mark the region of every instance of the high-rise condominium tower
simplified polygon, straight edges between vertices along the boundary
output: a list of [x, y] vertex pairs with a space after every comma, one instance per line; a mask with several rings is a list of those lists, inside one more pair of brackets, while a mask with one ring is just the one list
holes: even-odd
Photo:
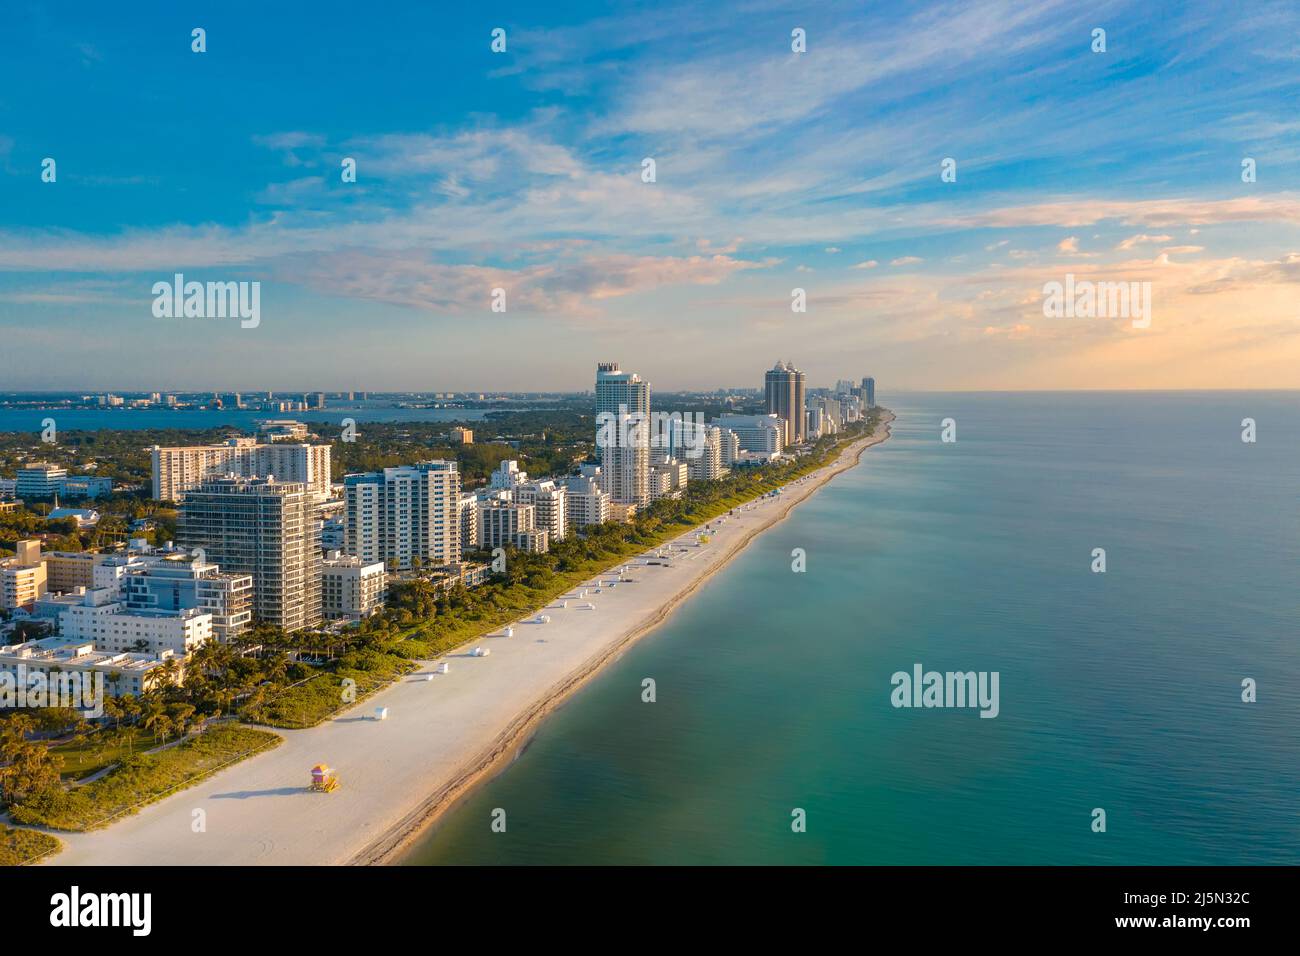
[[329, 497], [331, 476], [331, 446], [300, 443], [277, 442], [261, 443], [252, 438], [235, 438], [222, 445], [171, 447], [155, 446], [151, 449], [154, 499], [178, 501], [190, 490], [208, 479], [234, 475], [245, 477], [274, 477], [280, 481], [304, 483], [319, 502]]
[[382, 471], [349, 475], [344, 478], [346, 502], [345, 550], [367, 562], [391, 562], [399, 569], [411, 569], [416, 561], [425, 568], [458, 563], [461, 559], [460, 479], [457, 461], [433, 460], [412, 465], [386, 468]]
[[293, 631], [321, 623], [321, 564], [319, 508], [308, 485], [298, 482], [282, 482], [267, 478], [223, 478], [208, 480], [184, 494], [178, 525], [178, 541], [186, 547], [203, 549], [203, 560], [217, 564], [223, 572], [253, 575], [253, 613], [259, 621]]
[[766, 408], [769, 414], [774, 414], [786, 421], [787, 425], [786, 433], [789, 444], [801, 444], [806, 441], [805, 390], [805, 375], [791, 364], [778, 361], [773, 369], [766, 372], [765, 379]]
[[650, 386], [635, 373], [621, 371], [617, 363], [600, 363], [598, 367], [596, 382], [597, 441], [600, 448], [602, 487], [615, 503], [634, 504], [639, 510], [650, 502], [650, 459], [649, 436]]

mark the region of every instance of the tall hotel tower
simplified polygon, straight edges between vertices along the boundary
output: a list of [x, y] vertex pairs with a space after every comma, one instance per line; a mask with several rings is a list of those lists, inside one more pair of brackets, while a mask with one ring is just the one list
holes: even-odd
[[791, 364], [778, 361], [774, 368], [766, 372], [765, 379], [766, 408], [769, 414], [774, 414], [786, 421], [787, 442], [792, 445], [802, 444], [807, 441], [805, 406], [805, 375]]
[[650, 503], [650, 458], [649, 435], [650, 393], [649, 384], [635, 373], [621, 371], [617, 363], [600, 363], [598, 367], [596, 382], [596, 410], [601, 462], [601, 487], [615, 503], [632, 504], [641, 510]]

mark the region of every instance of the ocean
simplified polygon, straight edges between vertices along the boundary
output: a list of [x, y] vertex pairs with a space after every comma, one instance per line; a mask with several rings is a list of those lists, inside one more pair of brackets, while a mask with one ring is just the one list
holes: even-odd
[[[912, 394], [882, 399], [897, 413], [892, 436], [753, 543], [676, 611], [552, 715], [513, 762], [454, 808], [406, 856], [418, 864], [1298, 864], [1300, 849], [1300, 392]], [[998, 673], [998, 716], [988, 720], [973, 708], [895, 708], [891, 676], [919, 663], [926, 670]], [[1242, 419], [1255, 419], [1257, 442], [1242, 442]], [[792, 550], [804, 549], [807, 572], [792, 572]], [[642, 702], [642, 680], [655, 679], [656, 702]], [[940, 441], [945, 418], [955, 420], [956, 442]], [[1105, 549], [1106, 572], [1093, 572], [1096, 548]], [[1246, 679], [1255, 682], [1256, 701], [1242, 701]]]

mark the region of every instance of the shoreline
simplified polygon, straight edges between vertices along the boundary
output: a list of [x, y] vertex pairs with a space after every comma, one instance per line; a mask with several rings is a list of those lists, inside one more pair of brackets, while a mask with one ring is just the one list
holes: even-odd
[[634, 643], [660, 626], [683, 602], [724, 568], [757, 537], [787, 518], [791, 511], [838, 475], [859, 464], [866, 451], [891, 437], [891, 425], [897, 416], [886, 410], [875, 432], [844, 449], [836, 459], [801, 480], [812, 481], [765, 522], [753, 528], [727, 548], [708, 571], [677, 592], [649, 616], [638, 621], [559, 684], [552, 687], [505, 728], [483, 753], [457, 770], [451, 779], [387, 832], [347, 861], [348, 865], [394, 865], [422, 839], [456, 804], [505, 768], [530, 741], [546, 718]]
[[[708, 537], [700, 541], [703, 524], [597, 573], [539, 609], [429, 661], [354, 706], [311, 728], [279, 731], [283, 744], [243, 761], [103, 829], [61, 835], [65, 850], [42, 865], [312, 865], [377, 864], [397, 862], [462, 797], [503, 767], [529, 742], [541, 721], [641, 637], [650, 632], [761, 533], [776, 524], [834, 477], [859, 463], [867, 449], [888, 439], [895, 416], [885, 408], [873, 434], [852, 441], [820, 468], [788, 483], [780, 496], [754, 498], [711, 520]], [[308, 769], [322, 761], [338, 771], [341, 787], [327, 796], [306, 788]], [[610, 581], [616, 568], [635, 569], [633, 577]]]

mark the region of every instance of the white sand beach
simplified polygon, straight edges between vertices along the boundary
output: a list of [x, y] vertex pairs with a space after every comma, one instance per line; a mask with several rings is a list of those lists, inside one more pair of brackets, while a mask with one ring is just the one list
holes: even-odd
[[[760, 532], [775, 523], [830, 478], [856, 463], [866, 448], [888, 438], [890, 414], [875, 433], [848, 446], [833, 463], [716, 523], [702, 545], [694, 532], [682, 535], [669, 547], [669, 566], [645, 564], [662, 559], [651, 553], [628, 561], [625, 577], [633, 580], [608, 587], [618, 574], [607, 573], [588, 583], [584, 598], [577, 589], [538, 613], [549, 616], [549, 623], [519, 622], [507, 638], [503, 630], [439, 659], [449, 664], [448, 674], [434, 673], [436, 662], [423, 662], [413, 674], [315, 729], [279, 732], [286, 738], [282, 746], [246, 760], [99, 832], [59, 835], [66, 847], [46, 865], [180, 865], [377, 863], [391, 860], [422, 828], [519, 746], [548, 711], [634, 640], [655, 627], [681, 601]], [[336, 769], [342, 785], [334, 794], [318, 794], [306, 790], [310, 768], [321, 761]], [[470, 656], [474, 645], [491, 650], [488, 656]], [[202, 810], [206, 825], [196, 833], [197, 810]], [[378, 707], [388, 708], [386, 721], [372, 717]]]

